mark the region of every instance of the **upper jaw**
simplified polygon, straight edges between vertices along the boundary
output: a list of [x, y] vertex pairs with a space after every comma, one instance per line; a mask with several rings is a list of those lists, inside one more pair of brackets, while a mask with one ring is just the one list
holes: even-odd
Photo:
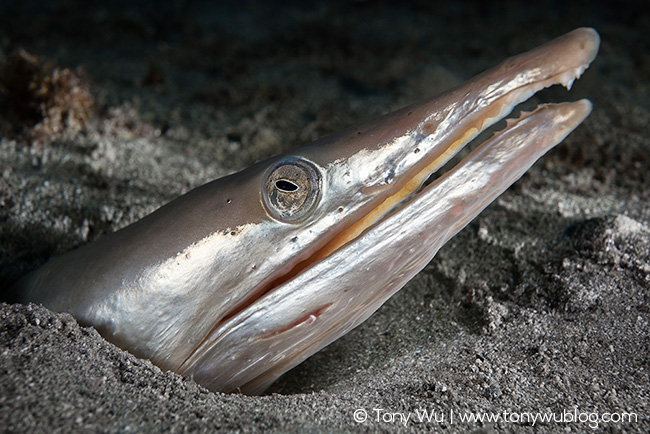
[[[592, 28], [580, 28], [529, 51], [507, 59], [499, 65], [436, 97], [391, 113], [358, 128], [358, 132], [384, 138], [374, 148], [367, 146], [347, 158], [337, 160], [326, 167], [327, 190], [331, 200], [324, 203], [320, 218], [331, 227], [320, 243], [314, 244], [311, 250], [319, 258], [323, 258], [355, 238], [365, 230], [392, 212], [420, 189], [427, 179], [480, 133], [510, 113], [515, 106], [526, 100], [541, 89], [557, 84], [570, 88], [574, 80], [580, 77], [597, 54], [600, 38]], [[342, 214], [337, 211], [342, 207], [346, 212]], [[390, 130], [393, 134], [386, 134], [385, 130]]]

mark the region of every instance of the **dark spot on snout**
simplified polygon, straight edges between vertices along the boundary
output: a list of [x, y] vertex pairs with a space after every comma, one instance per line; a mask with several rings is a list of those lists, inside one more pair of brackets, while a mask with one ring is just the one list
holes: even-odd
[[395, 173], [394, 169], [391, 168], [389, 172], [384, 179], [384, 183], [387, 184], [391, 184], [393, 181], [395, 177]]
[[435, 133], [438, 127], [438, 124], [434, 122], [430, 122], [426, 124], [425, 124], [423, 128], [423, 133], [426, 135], [431, 135]]

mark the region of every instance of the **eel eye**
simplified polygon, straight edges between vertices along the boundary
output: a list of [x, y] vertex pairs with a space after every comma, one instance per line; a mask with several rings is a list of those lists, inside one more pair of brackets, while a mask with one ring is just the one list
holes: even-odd
[[299, 159], [289, 159], [276, 164], [267, 175], [262, 194], [265, 206], [270, 215], [283, 222], [296, 222], [306, 217], [314, 207], [320, 197], [321, 183], [320, 173], [312, 163]]

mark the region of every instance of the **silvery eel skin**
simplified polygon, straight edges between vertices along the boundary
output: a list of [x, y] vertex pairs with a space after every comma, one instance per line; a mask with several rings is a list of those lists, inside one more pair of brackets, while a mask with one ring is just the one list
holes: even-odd
[[52, 310], [71, 312], [81, 324], [93, 326], [110, 341], [140, 357], [148, 358], [162, 368], [180, 373], [215, 391], [259, 393], [285, 372], [364, 321], [428, 263], [441, 246], [522, 175], [540, 157], [564, 138], [590, 114], [590, 101], [544, 105], [507, 123], [507, 127], [479, 146], [452, 169], [424, 188], [425, 180], [482, 131], [510, 113], [513, 107], [543, 88], [559, 83], [569, 88], [595, 58], [600, 38], [593, 29], [581, 28], [508, 60], [440, 95], [335, 134], [194, 189], [132, 225], [52, 260], [16, 283], [26, 300], [41, 303]]

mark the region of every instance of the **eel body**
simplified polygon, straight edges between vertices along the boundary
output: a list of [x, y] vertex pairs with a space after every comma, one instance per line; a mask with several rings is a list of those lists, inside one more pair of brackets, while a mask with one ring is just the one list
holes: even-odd
[[81, 324], [94, 326], [107, 339], [138, 356], [148, 358], [164, 369], [178, 372], [215, 391], [259, 393], [283, 373], [364, 321], [429, 262], [439, 248], [516, 180], [543, 154], [565, 138], [592, 110], [589, 100], [543, 105], [508, 122], [506, 127], [475, 149], [455, 167], [427, 185], [426, 179], [482, 131], [509, 114], [513, 107], [545, 87], [560, 83], [568, 88], [598, 54], [599, 36], [593, 29], [581, 28], [513, 58], [438, 96], [340, 132], [192, 190], [130, 226], [47, 262], [17, 283], [25, 301], [39, 302], [53, 310], [71, 312]]

